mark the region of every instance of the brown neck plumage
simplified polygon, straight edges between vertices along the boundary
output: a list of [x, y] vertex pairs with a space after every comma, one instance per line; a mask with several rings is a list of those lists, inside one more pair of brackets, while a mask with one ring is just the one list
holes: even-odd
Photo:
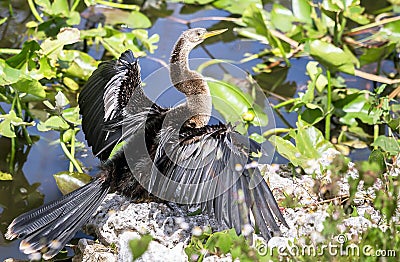
[[192, 127], [201, 127], [207, 124], [210, 118], [212, 107], [212, 102], [209, 88], [202, 75], [194, 71], [190, 70], [188, 60], [190, 51], [195, 47], [187, 40], [183, 37], [180, 37], [176, 43], [170, 59], [170, 77], [172, 82], [176, 89], [185, 94], [187, 99], [185, 104], [176, 109], [180, 111], [188, 111], [188, 117], [187, 124]]

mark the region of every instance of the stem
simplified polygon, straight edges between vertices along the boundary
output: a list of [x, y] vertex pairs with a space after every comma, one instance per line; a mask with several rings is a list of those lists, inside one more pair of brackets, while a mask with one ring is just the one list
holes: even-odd
[[[24, 118], [22, 114], [22, 110], [21, 101], [19, 98], [19, 94], [16, 90], [15, 92], [16, 102], [17, 116], [21, 118], [21, 119], [25, 119]], [[32, 141], [25, 125], [22, 125], [21, 127], [27, 144], [30, 145], [32, 145]]]
[[75, 11], [75, 10], [79, 4], [80, 2], [80, 0], [75, 0], [70, 10], [71, 12], [74, 11]]
[[291, 64], [289, 60], [286, 55], [286, 53], [284, 49], [280, 40], [277, 40], [278, 49], [279, 49], [282, 56], [287, 66], [287, 67], [291, 67]]
[[33, 143], [30, 137], [28, 130], [27, 130], [26, 126], [22, 126], [23, 130], [23, 132], [27, 145], [31, 146]]
[[96, 0], [95, 2], [99, 4], [105, 5], [106, 6], [118, 8], [132, 10], [139, 11], [140, 9], [141, 8], [137, 5], [127, 4], [123, 4], [111, 2], [106, 1], [102, 0]]
[[39, 13], [37, 11], [35, 6], [33, 2], [33, 0], [27, 0], [31, 11], [35, 18], [41, 23], [44, 21], [41, 17]]
[[394, 6], [390, 5], [389, 6], [376, 10], [372, 12], [370, 12], [374, 15], [378, 15], [383, 13], [387, 13], [393, 11], [393, 7]]
[[19, 54], [21, 50], [22, 49], [18, 49], [4, 48], [0, 48], [0, 53], [3, 54], [8, 54], [12, 55], [15, 54]]
[[278, 109], [287, 105], [295, 103], [297, 100], [297, 98], [292, 98], [294, 99], [290, 99], [286, 101], [280, 103], [272, 107], [275, 109]]
[[[11, 140], [11, 148], [9, 164], [9, 170], [12, 175], [14, 172], [14, 168], [15, 166], [14, 161], [15, 163], [16, 146], [16, 142], [15, 137], [12, 137]], [[16, 102], [17, 104], [17, 98], [18, 94], [14, 89], [14, 98], [13, 98], [10, 110], [14, 110], [15, 106]]]
[[276, 128], [268, 130], [263, 133], [263, 137], [267, 138], [268, 137], [275, 134], [287, 133], [288, 132], [292, 129], [289, 128]]
[[[336, 17], [334, 27], [334, 41], [335, 45], [338, 45], [338, 17]], [[338, 13], [337, 16], [339, 15]]]
[[12, 5], [10, 0], [8, 0], [8, 5], [10, 16], [11, 17], [15, 16], [14, 15], [14, 13]]
[[[71, 145], [69, 146], [71, 147], [70, 151], [71, 149], [71, 154], [74, 158], [75, 160], [75, 127], [73, 130], [73, 136], [71, 138], [71, 143], [70, 141]], [[70, 163], [70, 172], [74, 171], [73, 170], [73, 167], [71, 161]]]
[[250, 56], [246, 57], [239, 61], [241, 63], [245, 63], [255, 59], [258, 59], [266, 55], [271, 52], [269, 50], [266, 50], [262, 51], [256, 54], [254, 54]]
[[62, 140], [62, 135], [60, 138], [60, 143], [63, 151], [67, 157], [73, 165], [76, 168], [78, 172], [83, 173], [83, 171], [78, 163], [74, 157], [75, 156], [72, 156], [68, 149], [66, 145]]
[[362, 26], [355, 28], [352, 29], [347, 33], [348, 35], [356, 32], [361, 31], [372, 28], [374, 27], [383, 25], [388, 23], [393, 22], [400, 20], [400, 16], [394, 16], [396, 17], [386, 18], [388, 19], [383, 19], [379, 21]]
[[337, 140], [337, 144], [341, 144], [345, 134], [345, 132], [346, 131], [342, 130], [339, 135]]
[[328, 82], [327, 93], [327, 114], [325, 120], [325, 139], [329, 141], [330, 141], [330, 133], [331, 117], [332, 113], [331, 112], [331, 106], [332, 94], [331, 79], [331, 75], [330, 70], [327, 70], [327, 78]]
[[13, 137], [11, 139], [11, 148], [9, 164], [9, 170], [11, 174], [14, 174], [14, 169], [15, 163], [14, 165], [15, 159], [16, 150], [15, 146], [16, 148], [16, 143], [15, 139], [17, 138]]
[[[374, 124], [374, 135], [373, 133], [374, 139], [372, 140], [376, 141], [377, 137], [378, 139], [379, 133], [379, 126], [378, 124]], [[374, 145], [374, 149], [376, 149], [379, 147], [375, 146]]]

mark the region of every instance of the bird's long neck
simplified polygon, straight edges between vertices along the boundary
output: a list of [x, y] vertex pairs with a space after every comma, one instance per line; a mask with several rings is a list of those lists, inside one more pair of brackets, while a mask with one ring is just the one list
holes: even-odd
[[188, 60], [190, 51], [192, 50], [194, 46], [192, 46], [181, 37], [176, 43], [170, 59], [170, 75], [172, 83], [178, 90], [186, 95], [187, 100], [185, 105], [178, 110], [187, 110], [190, 116], [188, 121], [191, 127], [201, 127], [207, 124], [210, 118], [212, 107], [212, 101], [209, 88], [202, 75], [194, 71], [190, 70]]

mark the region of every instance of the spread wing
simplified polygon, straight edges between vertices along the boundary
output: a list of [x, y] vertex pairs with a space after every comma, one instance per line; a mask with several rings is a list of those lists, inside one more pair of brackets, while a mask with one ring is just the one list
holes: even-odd
[[189, 204], [201, 203], [202, 209], [212, 214], [220, 221], [225, 222], [228, 227], [235, 228], [237, 233], [241, 233], [246, 224], [252, 224], [267, 239], [271, 238], [270, 229], [274, 234], [280, 231], [276, 219], [287, 226], [271, 191], [259, 171], [257, 165], [251, 157], [252, 152], [256, 153], [261, 150], [260, 145], [254, 141], [247, 138], [234, 131], [231, 126], [221, 124], [197, 129], [192, 129], [179, 135], [179, 141], [174, 141], [174, 130], [162, 130], [160, 136], [160, 144], [154, 157], [151, 180], [147, 186], [150, 191], [167, 199], [178, 203]]
[[[82, 127], [89, 145], [92, 146], [93, 153], [103, 160], [107, 159], [114, 145], [120, 140], [122, 133], [122, 124], [118, 124], [122, 119], [128, 104], [133, 104], [137, 108], [134, 110], [139, 110], [139, 107], [151, 105], [152, 103], [143, 92], [141, 85], [140, 68], [138, 60], [134, 58], [132, 51], [128, 50], [123, 53], [118, 60], [114, 60], [101, 63], [88, 80], [81, 93], [78, 100], [82, 117]], [[113, 129], [106, 130], [107, 123], [113, 123]], [[135, 100], [129, 103], [130, 99]]]

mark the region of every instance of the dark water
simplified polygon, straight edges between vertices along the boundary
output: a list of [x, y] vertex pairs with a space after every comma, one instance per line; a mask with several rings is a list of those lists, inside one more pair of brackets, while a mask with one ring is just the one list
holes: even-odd
[[[62, 196], [58, 190], [52, 175], [60, 171], [68, 170], [69, 163], [58, 144], [53, 142], [58, 138], [58, 133], [54, 132], [41, 133], [37, 131], [35, 127], [30, 127], [30, 134], [37, 135], [40, 139], [29, 148], [25, 147], [18, 151], [17, 158], [18, 167], [13, 181], [0, 182], [0, 260], [10, 257], [21, 259], [27, 258], [18, 251], [19, 241], [5, 241], [3, 235], [8, 225], [16, 215]], [[162, 66], [152, 58], [160, 59], [168, 63], [169, 56], [174, 43], [182, 31], [188, 29], [187, 25], [176, 22], [176, 18], [187, 20], [200, 17], [221, 16], [229, 16], [227, 12], [216, 10], [201, 10], [188, 14], [182, 14], [182, 5], [176, 4], [169, 4], [167, 8], [173, 12], [171, 16], [164, 18], [158, 18], [149, 32], [150, 36], [153, 32], [159, 34], [161, 40], [156, 51], [147, 58], [141, 59], [142, 75], [143, 79]], [[216, 58], [236, 61], [240, 61], [246, 53], [256, 53], [264, 49], [264, 46], [255, 41], [234, 38], [231, 30], [222, 36], [222, 41], [216, 41], [206, 44], [204, 48], [196, 48], [191, 54], [191, 58], [210, 58], [210, 54]], [[292, 67], [281, 70], [276, 73], [287, 78], [276, 88], [279, 94], [287, 97], [296, 96], [297, 91], [305, 88], [307, 79], [305, 75], [307, 59], [292, 60]], [[2, 27], [0, 43], [0, 47], [19, 47], [22, 41], [18, 36], [18, 32], [24, 32], [23, 23], [30, 20], [28, 9], [15, 10], [16, 17], [6, 28]], [[7, 170], [8, 164], [6, 160], [7, 154], [10, 150], [10, 141], [6, 138], [0, 138], [0, 170]], [[231, 24], [223, 22], [209, 21], [201, 21], [191, 24], [192, 27], [219, 28], [232, 28]], [[79, 159], [87, 167], [96, 167], [99, 163], [89, 150], [78, 153]], [[284, 113], [282, 117], [293, 126], [297, 119], [297, 115]], [[254, 61], [244, 64], [237, 64], [241, 69], [250, 72], [253, 65], [261, 61]], [[178, 93], [171, 91], [164, 98], [163, 103], [168, 104], [170, 98], [180, 98]], [[276, 114], [275, 121], [276, 127], [288, 127]], [[4, 15], [7, 11], [6, 1], [1, 1], [0, 14]], [[267, 85], [273, 83], [274, 79], [266, 79], [261, 82]], [[283, 162], [284, 160], [276, 156], [273, 162]], [[78, 139], [84, 141], [83, 134], [79, 132]], [[2, 104], [3, 109], [7, 110], [7, 105]], [[92, 170], [91, 174], [96, 173]]]

